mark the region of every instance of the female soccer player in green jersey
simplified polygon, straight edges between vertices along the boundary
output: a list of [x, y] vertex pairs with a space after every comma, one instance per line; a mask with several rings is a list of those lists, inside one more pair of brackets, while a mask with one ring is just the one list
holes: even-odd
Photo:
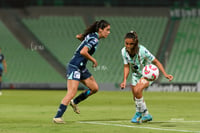
[[143, 46], [138, 44], [138, 37], [136, 32], [132, 31], [125, 35], [125, 46], [126, 47], [122, 48], [121, 53], [123, 58], [124, 66], [124, 79], [120, 86], [122, 89], [126, 87], [127, 78], [129, 74], [130, 68], [132, 71], [132, 82], [131, 86], [134, 100], [136, 105], [136, 112], [134, 116], [131, 121], [131, 122], [136, 123], [151, 121], [152, 117], [149, 113], [147, 109], [147, 107], [142, 94], [143, 90], [153, 83], [147, 80], [142, 77], [142, 68], [146, 65], [152, 63], [156, 65], [166, 78], [170, 81], [173, 79], [173, 76], [166, 73], [164, 68], [162, 64], [156, 59], [154, 55], [153, 55]]

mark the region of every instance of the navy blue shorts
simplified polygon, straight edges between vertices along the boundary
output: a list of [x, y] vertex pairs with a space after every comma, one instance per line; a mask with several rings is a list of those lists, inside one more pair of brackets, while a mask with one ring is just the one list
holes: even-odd
[[81, 69], [80, 69], [76, 66], [69, 64], [67, 66], [67, 76], [66, 74], [67, 79], [81, 81], [79, 80], [84, 80], [90, 77], [91, 76], [92, 76], [88, 69], [87, 68]]

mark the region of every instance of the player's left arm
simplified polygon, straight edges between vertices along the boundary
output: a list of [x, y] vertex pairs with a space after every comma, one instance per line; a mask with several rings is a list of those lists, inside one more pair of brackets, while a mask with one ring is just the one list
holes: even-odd
[[4, 72], [7, 73], [7, 64], [5, 58], [2, 62], [4, 67]]
[[156, 65], [166, 78], [169, 79], [170, 82], [173, 78], [173, 76], [169, 74], [167, 74], [163, 66], [160, 62], [160, 61], [155, 58], [152, 62], [152, 63]]

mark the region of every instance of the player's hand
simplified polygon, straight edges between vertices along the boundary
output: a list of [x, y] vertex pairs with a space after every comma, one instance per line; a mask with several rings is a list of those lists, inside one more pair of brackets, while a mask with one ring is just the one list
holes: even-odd
[[82, 34], [78, 34], [77, 33], [76, 38], [81, 41], [84, 41], [82, 40], [83, 36]]
[[98, 65], [97, 61], [95, 59], [93, 62], [93, 66], [91, 67], [97, 67]]
[[126, 87], [126, 83], [124, 82], [123, 81], [120, 85], [120, 88], [123, 89]]
[[168, 80], [169, 78], [169, 81], [173, 80], [173, 76], [171, 75], [167, 75], [165, 76]]

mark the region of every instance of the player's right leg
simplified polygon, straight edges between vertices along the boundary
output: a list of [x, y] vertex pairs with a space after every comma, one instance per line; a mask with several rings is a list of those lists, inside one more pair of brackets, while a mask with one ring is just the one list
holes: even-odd
[[141, 120], [144, 124], [144, 122], [152, 121], [153, 118], [152, 117], [150, 114], [146, 114], [148, 115], [144, 115]]
[[142, 113], [140, 112], [136, 112], [134, 116], [131, 120], [132, 123], [140, 123], [140, 119], [142, 118]]
[[63, 115], [67, 108], [67, 106], [76, 94], [79, 84], [79, 81], [75, 80], [68, 80], [67, 83], [67, 93], [65, 97], [63, 98], [59, 107], [57, 113], [53, 119], [54, 122], [57, 123], [65, 123], [62, 118]]
[[[68, 80], [67, 86], [68, 84], [68, 92], [72, 89], [70, 88], [75, 88], [71, 90], [76, 90], [77, 93], [79, 83], [81, 79], [81, 71], [76, 66], [69, 64], [67, 66], [67, 74], [66, 76]], [[70, 97], [70, 101], [69, 99], [63, 99], [63, 101], [65, 100], [67, 105], [70, 104], [75, 112], [80, 113], [79, 109], [78, 108], [74, 102], [73, 103], [73, 98], [75, 95], [76, 93], [72, 95], [74, 95], [71, 99]]]
[[[149, 82], [142, 78], [140, 79], [139, 79], [135, 86], [132, 86], [132, 90], [133, 96], [136, 106], [136, 111], [135, 115], [132, 119], [131, 122], [136, 123], [140, 123], [140, 121], [141, 119], [143, 123], [144, 122], [151, 121], [152, 119], [152, 118], [147, 109], [145, 101], [144, 101], [142, 93], [144, 88], [148, 87], [149, 86]], [[143, 114], [143, 118], [142, 116]]]
[[145, 102], [143, 98], [144, 97], [140, 98], [139, 99], [135, 98], [136, 110], [138, 112], [140, 112], [140, 116], [141, 122], [145, 122], [153, 120], [152, 119], [152, 117], [149, 113]]

